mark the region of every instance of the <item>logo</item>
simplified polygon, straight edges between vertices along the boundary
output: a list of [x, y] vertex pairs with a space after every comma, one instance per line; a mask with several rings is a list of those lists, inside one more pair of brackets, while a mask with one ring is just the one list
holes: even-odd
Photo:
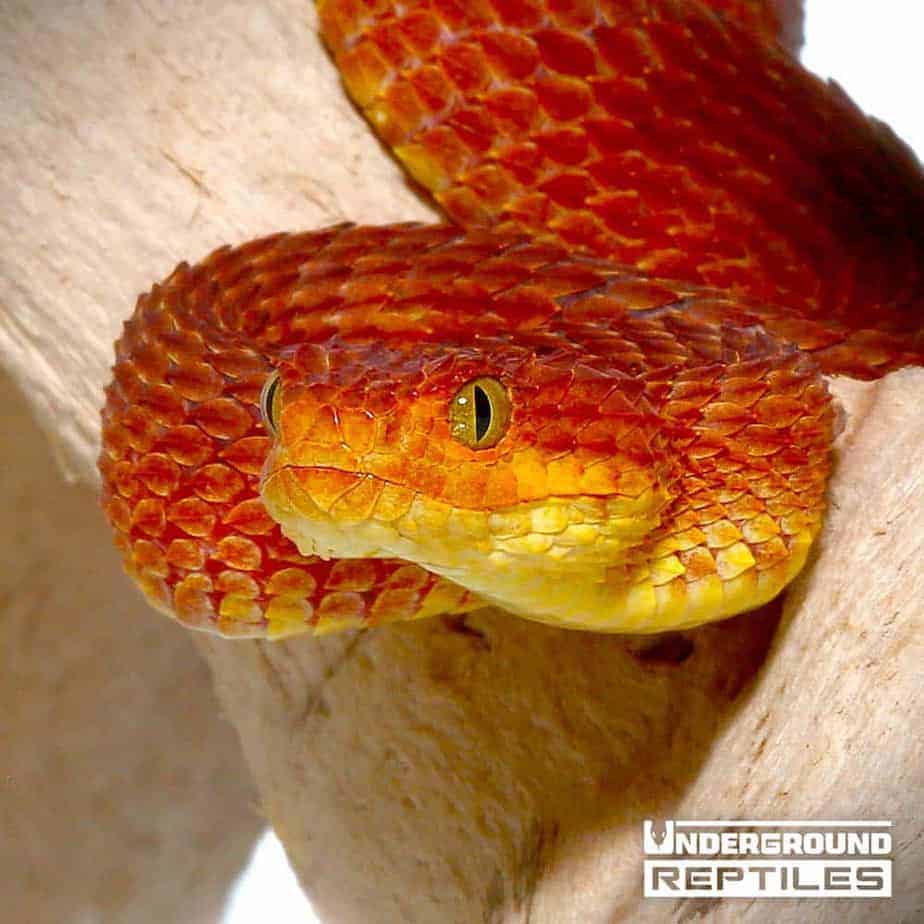
[[657, 831], [654, 822], [650, 820], [645, 820], [643, 825], [644, 849], [646, 854], [662, 854], [669, 855], [674, 853], [674, 821], [665, 821], [663, 831]]
[[647, 819], [643, 822], [644, 872], [644, 896], [649, 897], [718, 897], [729, 898], [814, 897], [892, 897], [892, 823], [888, 821], [694, 821], [668, 820], [660, 824]]

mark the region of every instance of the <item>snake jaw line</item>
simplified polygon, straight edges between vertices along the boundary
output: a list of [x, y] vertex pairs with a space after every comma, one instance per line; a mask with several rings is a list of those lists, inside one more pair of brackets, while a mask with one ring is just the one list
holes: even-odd
[[[451, 534], [437, 527], [453, 519], [453, 509], [417, 494], [405, 513], [384, 523], [373, 515], [359, 522], [339, 523], [311, 496], [311, 471], [281, 464], [263, 482], [263, 498], [269, 512], [304, 555], [316, 554], [321, 547], [340, 560], [383, 556], [409, 561], [462, 586], [482, 599], [537, 621], [603, 631], [643, 633], [660, 630], [659, 612], [664, 606], [650, 581], [643, 580], [650, 549], [645, 543], [657, 534], [669, 496], [652, 488], [635, 498], [553, 498], [490, 512], [468, 511], [468, 520], [482, 522], [481, 540], [465, 534]], [[680, 608], [691, 624], [725, 616], [727, 601], [706, 599], [694, 587]], [[582, 522], [572, 522], [576, 508], [583, 508]], [[599, 518], [592, 523], [584, 518], [592, 512]]]

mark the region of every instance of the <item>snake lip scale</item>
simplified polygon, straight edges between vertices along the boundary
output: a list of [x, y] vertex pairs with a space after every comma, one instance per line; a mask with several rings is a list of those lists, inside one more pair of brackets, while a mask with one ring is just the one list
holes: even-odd
[[320, 633], [495, 605], [524, 617], [572, 628], [635, 634], [686, 628], [749, 610], [775, 597], [799, 572], [822, 525], [835, 417], [825, 376], [875, 377], [924, 360], [924, 189], [919, 162], [885, 126], [863, 115], [839, 89], [810, 75], [780, 43], [794, 28], [771, 0], [478, 0], [464, 5], [453, 0], [320, 0], [320, 31], [349, 93], [383, 141], [446, 214], [445, 224], [350, 225], [264, 237], [181, 266], [140, 298], [121, 335], [102, 417], [102, 502], [127, 570], [155, 606], [190, 627], [238, 638]]

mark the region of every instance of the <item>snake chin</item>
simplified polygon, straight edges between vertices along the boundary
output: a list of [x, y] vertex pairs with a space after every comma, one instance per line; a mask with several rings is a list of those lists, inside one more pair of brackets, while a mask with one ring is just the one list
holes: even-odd
[[[261, 490], [266, 508], [303, 555], [322, 555], [338, 558], [396, 558], [419, 565], [458, 584], [484, 600], [534, 620], [606, 631], [643, 632], [657, 625], [658, 607], [643, 591], [650, 555], [650, 540], [656, 535], [670, 498], [654, 483], [635, 496], [557, 496], [488, 511], [459, 509], [410, 490], [362, 475], [326, 469], [285, 465], [268, 473]], [[363, 504], [361, 494], [376, 497], [372, 504]]]

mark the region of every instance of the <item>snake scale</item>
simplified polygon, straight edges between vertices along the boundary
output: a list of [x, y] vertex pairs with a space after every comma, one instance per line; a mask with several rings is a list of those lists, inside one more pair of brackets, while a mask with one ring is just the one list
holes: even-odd
[[120, 338], [102, 420], [103, 505], [128, 571], [155, 606], [189, 626], [226, 635], [282, 637], [470, 610], [488, 604], [560, 626], [635, 634], [685, 628], [750, 609], [776, 596], [801, 569], [822, 521], [835, 415], [824, 376], [842, 374], [869, 379], [924, 360], [924, 186], [919, 163], [885, 126], [863, 115], [837, 87], [808, 74], [778, 40], [793, 26], [772, 0], [323, 0], [317, 5], [322, 34], [350, 95], [414, 180], [431, 193], [449, 220], [443, 225], [352, 226], [274, 236], [218, 250], [196, 265], [184, 264], [141, 297]]

